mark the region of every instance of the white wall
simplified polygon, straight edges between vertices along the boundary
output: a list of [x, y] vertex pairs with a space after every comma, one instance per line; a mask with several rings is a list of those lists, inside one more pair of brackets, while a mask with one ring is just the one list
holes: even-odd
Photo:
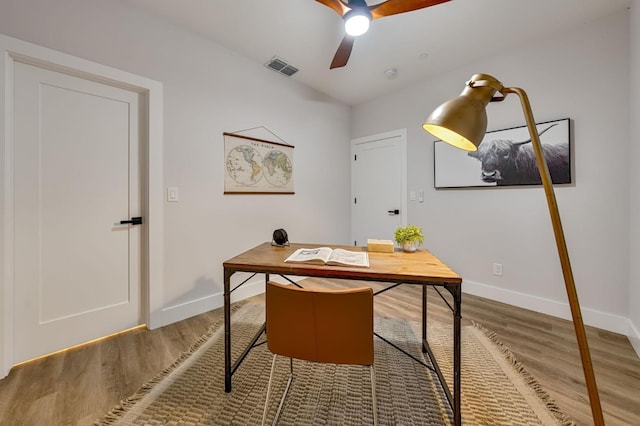
[[630, 41], [631, 45], [630, 52], [631, 63], [630, 74], [632, 76], [630, 90], [631, 95], [630, 112], [630, 138], [629, 142], [630, 198], [630, 248], [629, 252], [630, 266], [630, 288], [628, 300], [630, 325], [629, 335], [636, 352], [640, 354], [640, 264], [638, 260], [640, 256], [640, 169], [637, 162], [640, 157], [640, 84], [636, 76], [640, 75], [640, 1], [634, 0], [631, 7], [630, 20]]
[[[585, 323], [627, 334], [629, 312], [629, 165], [628, 161], [629, 121], [629, 17], [626, 11], [545, 39], [457, 69], [403, 91], [354, 107], [351, 137], [361, 137], [390, 129], [406, 127], [408, 131], [408, 191], [425, 190], [425, 203], [410, 202], [408, 220], [424, 227], [427, 246], [464, 278], [464, 291], [570, 319], [566, 294], [544, 194], [542, 187], [433, 190], [433, 138], [422, 130], [421, 125], [428, 114], [441, 103], [460, 94], [467, 80], [475, 73], [490, 73], [508, 86], [522, 87], [529, 95], [536, 120], [541, 121], [570, 117], [574, 123], [575, 185], [555, 188]], [[489, 105], [489, 131], [525, 124], [518, 98], [513, 94], [505, 102]], [[492, 276], [493, 262], [503, 263], [504, 276]]]
[[[263, 67], [195, 34], [150, 16], [123, 2], [92, 0], [3, 0], [0, 15], [0, 32], [7, 35], [150, 78], [164, 84], [164, 186], [179, 186], [181, 202], [164, 204], [164, 276], [162, 325], [220, 306], [222, 302], [223, 261], [259, 243], [270, 240], [273, 229], [284, 227], [292, 240], [325, 243], [347, 243], [349, 232], [349, 174], [350, 108], [299, 84], [294, 77], [289, 79]], [[264, 125], [288, 143], [295, 145], [294, 195], [223, 195], [223, 132], [252, 128]], [[259, 291], [259, 284], [252, 291]]]

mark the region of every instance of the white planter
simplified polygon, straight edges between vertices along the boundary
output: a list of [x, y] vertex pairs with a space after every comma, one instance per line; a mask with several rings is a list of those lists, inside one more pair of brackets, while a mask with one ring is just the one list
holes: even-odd
[[411, 242], [404, 242], [403, 245], [403, 251], [408, 252], [415, 252], [417, 248], [417, 246], [415, 243]]

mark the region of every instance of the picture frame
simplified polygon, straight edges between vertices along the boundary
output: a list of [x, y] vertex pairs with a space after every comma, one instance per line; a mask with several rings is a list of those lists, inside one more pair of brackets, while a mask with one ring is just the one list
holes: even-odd
[[293, 185], [293, 154], [294, 146], [283, 143], [233, 133], [223, 132], [225, 165], [224, 194], [294, 194]]
[[[434, 185], [435, 189], [458, 188], [517, 186], [530, 185], [540, 185], [541, 181], [527, 126], [515, 127], [487, 132], [476, 152], [468, 152], [454, 147], [442, 141], [434, 141]], [[571, 119], [565, 118], [536, 124], [553, 184], [571, 184], [573, 180], [571, 140]]]

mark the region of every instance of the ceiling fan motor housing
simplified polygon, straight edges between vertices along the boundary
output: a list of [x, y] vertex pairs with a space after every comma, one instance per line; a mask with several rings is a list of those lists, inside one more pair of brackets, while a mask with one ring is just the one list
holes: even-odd
[[[369, 6], [365, 0], [316, 0], [316, 1], [332, 9], [344, 19], [346, 34], [340, 44], [330, 65], [330, 69], [339, 68], [343, 67], [347, 64], [353, 48], [354, 37], [365, 33], [368, 29], [370, 21], [384, 17], [405, 13], [448, 2], [452, 0], [388, 0]], [[356, 23], [351, 21], [359, 21], [359, 25], [354, 25], [356, 28], [352, 30], [351, 25]]]

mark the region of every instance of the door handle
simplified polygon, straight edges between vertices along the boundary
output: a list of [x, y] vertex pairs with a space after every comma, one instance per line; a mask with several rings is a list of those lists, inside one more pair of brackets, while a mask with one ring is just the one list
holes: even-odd
[[398, 215], [400, 213], [399, 209], [394, 209], [396, 210], [390, 210], [387, 212], [391, 215]]
[[133, 217], [129, 220], [122, 220], [121, 219], [120, 224], [122, 224], [141, 225], [143, 222], [142, 217]]

